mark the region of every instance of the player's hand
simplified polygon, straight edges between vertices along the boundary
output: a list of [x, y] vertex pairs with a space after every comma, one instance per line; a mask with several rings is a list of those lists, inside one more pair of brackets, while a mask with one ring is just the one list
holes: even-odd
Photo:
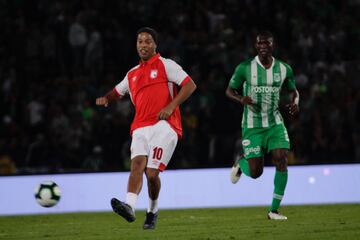
[[254, 104], [253, 100], [248, 96], [245, 96], [241, 97], [240, 101], [242, 105], [249, 105]]
[[98, 105], [102, 106], [102, 105], [106, 107], [108, 106], [108, 99], [105, 97], [100, 97], [96, 99], [96, 105]]
[[297, 104], [293, 103], [289, 104], [287, 104], [286, 107], [287, 107], [290, 114], [293, 115], [294, 115], [299, 112], [299, 108]]
[[158, 116], [158, 119], [163, 120], [165, 120], [169, 118], [173, 112], [174, 108], [170, 105], [166, 106], [165, 108], [161, 109], [157, 116]]

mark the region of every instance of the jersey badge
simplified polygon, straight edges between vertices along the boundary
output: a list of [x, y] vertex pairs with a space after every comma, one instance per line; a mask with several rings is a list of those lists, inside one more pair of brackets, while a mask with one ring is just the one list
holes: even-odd
[[158, 70], [154, 69], [155, 70], [151, 70], [150, 74], [150, 78], [155, 79], [156, 78], [158, 74]]
[[132, 81], [136, 81], [137, 77], [135, 75], [133, 78], [132, 76]]
[[274, 73], [274, 81], [276, 82], [280, 82], [280, 73]]

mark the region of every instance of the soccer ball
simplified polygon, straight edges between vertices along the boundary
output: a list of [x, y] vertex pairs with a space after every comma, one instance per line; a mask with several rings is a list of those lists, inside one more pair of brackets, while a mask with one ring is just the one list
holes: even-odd
[[36, 187], [35, 192], [35, 198], [36, 200], [41, 206], [46, 207], [51, 207], [56, 205], [59, 201], [61, 196], [61, 192], [60, 189], [56, 183], [51, 181], [46, 181], [41, 183]]

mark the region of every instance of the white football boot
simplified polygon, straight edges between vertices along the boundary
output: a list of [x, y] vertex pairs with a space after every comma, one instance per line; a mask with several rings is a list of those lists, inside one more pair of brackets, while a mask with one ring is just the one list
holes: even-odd
[[269, 212], [268, 215], [268, 219], [271, 220], [287, 220], [287, 217], [277, 212]]
[[230, 179], [233, 184], [236, 184], [239, 180], [241, 176], [242, 173], [239, 165], [238, 161], [235, 161], [235, 162], [231, 169], [230, 175]]

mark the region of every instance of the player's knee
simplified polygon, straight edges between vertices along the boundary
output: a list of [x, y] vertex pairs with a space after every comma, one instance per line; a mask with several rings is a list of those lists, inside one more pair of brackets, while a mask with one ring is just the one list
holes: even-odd
[[149, 168], [146, 171], [146, 176], [149, 183], [156, 183], [158, 180], [159, 175], [159, 171], [157, 169], [153, 169]]
[[144, 160], [146, 163], [146, 158], [142, 157], [136, 157], [132, 160], [131, 165], [131, 172], [136, 173], [140, 173], [142, 174], [144, 170], [145, 166]]
[[288, 154], [287, 150], [283, 149], [276, 149], [278, 150], [274, 150], [272, 154], [273, 162], [275, 165], [277, 170], [280, 171], [286, 171], [287, 169], [287, 154]]
[[261, 158], [253, 158], [248, 160], [249, 162], [250, 177], [254, 179], [258, 178], [262, 175], [263, 171], [263, 159]]
[[274, 161], [275, 163], [276, 169], [279, 171], [286, 171], [287, 169], [287, 160], [284, 156], [284, 158], [281, 158]]
[[258, 168], [251, 170], [250, 173], [251, 178], [255, 179], [260, 177], [262, 175], [263, 171], [263, 169], [261, 168]]
[[135, 172], [141, 172], [142, 170], [142, 165], [140, 163], [136, 162], [134, 162], [132, 167], [132, 171]]
[[285, 159], [286, 160], [288, 153], [288, 151], [284, 149], [277, 149], [273, 151], [272, 154], [272, 158], [275, 160], [281, 160]]

